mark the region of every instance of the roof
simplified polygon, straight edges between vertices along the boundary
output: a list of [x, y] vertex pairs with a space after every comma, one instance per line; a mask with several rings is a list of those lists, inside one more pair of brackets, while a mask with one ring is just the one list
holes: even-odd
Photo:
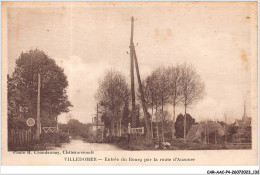
[[234, 126], [238, 126], [242, 127], [251, 126], [251, 117], [246, 117], [240, 120], [236, 119], [234, 125]]
[[197, 125], [192, 125], [192, 126], [188, 132], [187, 135], [187, 140], [194, 140], [200, 137], [201, 125], [199, 124], [195, 124]]
[[212, 133], [217, 131], [219, 135], [223, 135], [222, 136], [225, 134], [225, 130], [224, 129], [218, 122], [212, 121], [208, 121], [206, 122], [202, 122], [198, 124], [192, 126], [188, 132], [187, 137], [188, 140], [193, 141], [201, 137], [202, 132], [203, 133], [205, 134], [207, 131], [207, 134]]

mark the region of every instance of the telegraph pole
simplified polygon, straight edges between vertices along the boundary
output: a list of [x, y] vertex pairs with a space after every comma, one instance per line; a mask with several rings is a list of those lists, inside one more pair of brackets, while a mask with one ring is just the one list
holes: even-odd
[[96, 139], [98, 142], [98, 103], [97, 105], [97, 111], [96, 124]]
[[136, 54], [133, 41], [134, 22], [134, 17], [131, 17], [131, 31], [130, 44], [129, 49], [130, 47], [130, 68], [131, 82], [131, 86], [132, 104], [132, 110], [131, 114], [132, 120], [132, 127], [136, 127], [136, 112], [135, 99], [134, 80], [134, 64], [135, 66], [137, 77], [139, 88], [139, 92], [140, 90], [142, 104], [146, 126], [147, 132], [147, 138], [151, 139], [150, 115], [147, 110], [147, 108], [145, 102], [144, 93], [142, 87], [141, 80], [140, 76], [138, 63]]
[[40, 94], [41, 82], [41, 78], [39, 73], [38, 76], [38, 88], [37, 103], [37, 124], [36, 135], [36, 139], [39, 140], [40, 138], [40, 131], [41, 127], [40, 124], [41, 126], [40, 121]]
[[143, 90], [140, 76], [139, 68], [136, 54], [135, 49], [133, 49], [133, 54], [135, 55], [133, 55], [135, 63], [137, 77], [139, 88], [140, 93], [141, 97], [142, 106], [144, 114], [145, 124], [146, 122], [147, 134], [147, 138], [151, 139], [151, 135], [150, 118], [151, 118], [149, 112], [148, 114], [147, 108], [145, 103], [145, 99]]
[[134, 50], [133, 39], [134, 23], [134, 19], [135, 18], [131, 17], [131, 31], [130, 44], [129, 49], [130, 47], [130, 67], [131, 83], [131, 89], [132, 105], [131, 118], [132, 122], [131, 126], [134, 127], [136, 127], [136, 113], [135, 100], [135, 96], [134, 79], [134, 61], [133, 54]]

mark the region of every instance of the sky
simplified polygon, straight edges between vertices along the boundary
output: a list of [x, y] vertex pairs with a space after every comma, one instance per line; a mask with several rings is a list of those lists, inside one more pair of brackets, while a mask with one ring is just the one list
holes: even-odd
[[[256, 17], [256, 5], [252, 3], [237, 2], [233, 3], [222, 2], [210, 3], [179, 2], [169, 3], [92, 3], [67, 3], [60, 3], [55, 6], [34, 6], [26, 5], [22, 7], [12, 7], [8, 9], [8, 73], [12, 75], [15, 65], [15, 61], [21, 53], [37, 48], [44, 51], [47, 55], [56, 60], [57, 64], [63, 68], [68, 78], [69, 85], [68, 90], [68, 96], [73, 105], [70, 114], [73, 118], [85, 123], [90, 122], [96, 111], [96, 101], [94, 97], [98, 87], [98, 83], [104, 76], [106, 71], [113, 69], [122, 72], [130, 85], [130, 60], [129, 51], [131, 16], [135, 17], [134, 42], [139, 44], [136, 48], [141, 77], [143, 79], [158, 67], [186, 63], [193, 65], [205, 84], [205, 97], [191, 106], [187, 111], [197, 120], [222, 120], [225, 112], [230, 122], [237, 118], [242, 118], [244, 101], [247, 106], [247, 114], [250, 116], [252, 90], [251, 85], [252, 61], [253, 57], [252, 46], [253, 27]], [[66, 122], [69, 114], [62, 114], [58, 119], [62, 122]], [[177, 109], [177, 114], [185, 111], [180, 105]], [[172, 111], [171, 105], [167, 110]]]

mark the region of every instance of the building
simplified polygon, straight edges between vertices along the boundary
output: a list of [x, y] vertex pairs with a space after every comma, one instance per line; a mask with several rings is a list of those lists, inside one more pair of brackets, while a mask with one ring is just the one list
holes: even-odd
[[219, 122], [213, 121], [206, 121], [202, 122], [198, 123], [200, 124], [192, 125], [192, 126], [188, 132], [187, 137], [187, 141], [200, 143], [209, 144], [216, 144], [220, 142], [223, 142], [225, 133], [225, 129], [224, 128]]
[[95, 133], [97, 129], [100, 130], [104, 130], [105, 124], [104, 123], [100, 121], [100, 120], [99, 118], [97, 123], [97, 118], [95, 117], [93, 118], [92, 119], [92, 123], [91, 128], [93, 133]]
[[98, 122], [96, 117], [94, 117], [93, 119], [92, 117], [92, 121], [91, 130], [94, 135], [95, 135], [97, 131], [100, 132], [100, 131], [103, 132], [105, 127], [105, 125], [98, 117]]
[[101, 142], [103, 141], [103, 137], [105, 136], [103, 136], [105, 125], [103, 122], [102, 123], [99, 117], [97, 121], [97, 117], [93, 117], [95, 118], [92, 118], [92, 123], [91, 128], [92, 134], [93, 132], [94, 140], [97, 142]]
[[232, 136], [232, 142], [239, 143], [251, 142], [251, 120], [252, 118], [247, 116], [246, 109], [246, 104], [244, 104], [244, 112], [242, 118], [243, 119], [236, 119], [234, 123], [233, 124], [234, 132]]

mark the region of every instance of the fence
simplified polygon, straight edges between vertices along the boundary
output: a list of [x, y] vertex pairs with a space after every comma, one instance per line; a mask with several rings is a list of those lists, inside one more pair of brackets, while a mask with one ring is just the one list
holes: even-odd
[[19, 147], [25, 147], [29, 145], [31, 145], [32, 146], [36, 139], [35, 134], [35, 132], [27, 130], [20, 130], [10, 129], [8, 133], [8, 149], [10, 150], [14, 150], [18, 148]]

